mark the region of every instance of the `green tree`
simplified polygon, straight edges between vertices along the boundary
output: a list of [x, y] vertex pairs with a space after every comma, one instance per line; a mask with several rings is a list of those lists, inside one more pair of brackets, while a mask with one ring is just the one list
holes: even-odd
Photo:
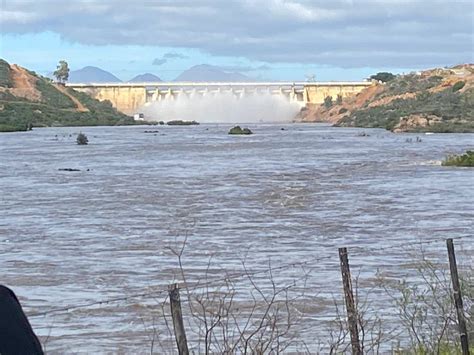
[[326, 98], [325, 96], [324, 102], [324, 106], [328, 109], [333, 106], [333, 100], [332, 96], [327, 96]]
[[384, 83], [392, 80], [396, 77], [394, 74], [387, 72], [380, 72], [376, 74], [371, 76], [370, 75], [370, 79], [379, 81], [384, 82]]
[[69, 76], [69, 70], [68, 63], [64, 60], [60, 60], [58, 66], [57, 64], [57, 69], [53, 74], [56, 78], [59, 84], [60, 83], [64, 83], [68, 80]]
[[336, 99], [336, 103], [337, 105], [341, 105], [343, 101], [343, 99], [342, 95], [338, 94]]

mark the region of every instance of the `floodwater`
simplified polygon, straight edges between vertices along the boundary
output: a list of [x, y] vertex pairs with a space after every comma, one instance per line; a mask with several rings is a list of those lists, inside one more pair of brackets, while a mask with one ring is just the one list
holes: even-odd
[[[250, 124], [253, 136], [228, 136], [229, 124], [206, 124], [192, 127], [162, 126], [51, 128], [0, 135], [0, 282], [12, 288], [20, 298], [35, 330], [50, 353], [150, 353], [150, 321], [158, 308], [156, 300], [132, 295], [155, 289], [163, 293], [169, 283], [180, 279], [177, 258], [173, 253], [188, 237], [182, 261], [191, 281], [203, 278], [211, 256], [210, 278], [223, 278], [226, 272], [242, 271], [241, 259], [251, 271], [296, 263], [307, 262], [310, 269], [307, 284], [309, 296], [319, 295], [319, 300], [296, 327], [299, 332], [325, 342], [322, 323], [330, 317], [331, 294], [340, 293], [341, 285], [337, 247], [348, 246], [351, 267], [368, 280], [380, 268], [386, 267], [393, 275], [410, 277], [410, 271], [399, 267], [408, 258], [400, 245], [439, 240], [426, 246], [437, 259], [445, 260], [445, 238], [463, 238], [459, 260], [473, 264], [474, 184], [474, 170], [440, 166], [440, 160], [450, 153], [460, 153], [474, 146], [474, 134], [447, 134], [419, 135], [421, 142], [416, 141], [416, 134], [396, 134], [376, 129], [335, 128], [314, 124]], [[301, 269], [281, 267], [273, 276], [277, 283], [284, 284], [301, 276]], [[116, 298], [112, 303], [61, 311], [52, 310]], [[74, 139], [80, 130], [88, 136], [90, 145], [77, 146]], [[77, 171], [59, 171], [65, 168], [81, 169]]]

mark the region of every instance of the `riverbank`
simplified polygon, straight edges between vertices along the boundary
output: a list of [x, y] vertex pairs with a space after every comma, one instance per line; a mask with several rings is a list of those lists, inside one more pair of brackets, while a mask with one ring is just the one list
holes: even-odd
[[310, 122], [328, 122], [336, 126], [346, 127], [382, 128], [395, 132], [420, 132], [459, 133], [474, 132], [474, 65], [466, 64], [447, 69], [433, 69], [420, 72], [397, 76], [392, 80], [384, 84], [380, 83], [364, 90], [354, 97], [341, 99], [336, 98], [328, 99], [323, 105], [305, 107], [297, 117], [297, 121]]
[[26, 131], [36, 127], [69, 126], [96, 126], [131, 125], [136, 124], [133, 118], [117, 111], [109, 102], [100, 102], [87, 95], [54, 83], [49, 79], [41, 76], [17, 65], [11, 65], [0, 58], [0, 132]]

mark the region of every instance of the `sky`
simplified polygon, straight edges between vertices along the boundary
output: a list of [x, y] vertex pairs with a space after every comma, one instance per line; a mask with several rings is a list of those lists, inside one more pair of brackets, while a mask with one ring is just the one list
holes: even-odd
[[164, 80], [172, 80], [184, 70], [196, 64], [212, 64], [228, 71], [236, 71], [257, 79], [299, 81], [313, 76], [317, 81], [340, 80], [361, 80], [378, 71], [408, 72], [426, 68], [450, 66], [474, 61], [474, 2], [463, 0], [26, 0], [0, 0], [0, 57], [43, 74], [51, 73], [59, 60], [66, 59], [72, 71], [88, 65], [96, 66], [111, 72], [122, 80], [127, 80], [138, 74], [149, 72], [157, 75]]

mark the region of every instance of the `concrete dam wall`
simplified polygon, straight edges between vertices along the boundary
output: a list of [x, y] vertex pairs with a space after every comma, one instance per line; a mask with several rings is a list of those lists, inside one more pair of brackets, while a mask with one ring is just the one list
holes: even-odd
[[296, 102], [304, 106], [308, 104], [321, 104], [327, 96], [331, 96], [334, 100], [339, 95], [346, 97], [353, 96], [373, 84], [369, 82], [292, 82], [219, 83], [215, 82], [203, 83], [157, 82], [159, 83], [114, 83], [66, 84], [78, 91], [84, 92], [101, 101], [107, 100], [111, 102], [113, 106], [123, 113], [130, 115], [140, 112], [142, 107], [149, 103], [170, 100], [178, 100], [184, 97], [215, 97], [221, 94], [230, 94], [240, 98], [250, 95], [264, 94], [285, 97], [291, 102]]

